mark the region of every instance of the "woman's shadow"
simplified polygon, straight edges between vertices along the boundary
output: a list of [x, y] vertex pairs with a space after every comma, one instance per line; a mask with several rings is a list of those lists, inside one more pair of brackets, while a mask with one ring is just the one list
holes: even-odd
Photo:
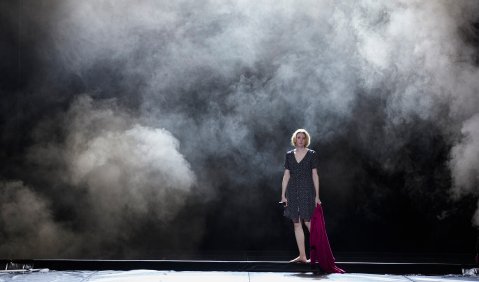
[[315, 272], [305, 273], [300, 273], [290, 274], [290, 276], [301, 278], [308, 278], [314, 280], [329, 280], [329, 273], [326, 273], [319, 271], [318, 272], [314, 271]]

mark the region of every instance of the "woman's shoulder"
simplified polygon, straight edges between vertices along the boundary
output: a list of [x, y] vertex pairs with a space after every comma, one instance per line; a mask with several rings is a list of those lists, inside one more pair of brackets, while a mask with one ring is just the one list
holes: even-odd
[[294, 149], [288, 151], [287, 150], [286, 155], [294, 155]]
[[318, 153], [314, 150], [308, 148], [308, 152], [312, 154], [316, 154]]

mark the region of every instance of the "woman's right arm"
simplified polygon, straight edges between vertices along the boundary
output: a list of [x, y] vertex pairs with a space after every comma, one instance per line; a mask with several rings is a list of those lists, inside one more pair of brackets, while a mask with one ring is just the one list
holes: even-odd
[[285, 193], [286, 193], [287, 185], [289, 181], [290, 177], [290, 171], [287, 169], [285, 169], [282, 181], [282, 189], [281, 198], [281, 202], [285, 203], [285, 206], [287, 206], [287, 199]]

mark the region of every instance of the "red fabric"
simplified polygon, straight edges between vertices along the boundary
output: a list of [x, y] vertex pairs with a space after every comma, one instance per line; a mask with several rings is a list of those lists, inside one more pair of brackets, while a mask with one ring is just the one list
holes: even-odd
[[329, 273], [344, 273], [345, 271], [335, 265], [335, 259], [333, 256], [328, 239], [326, 231], [324, 218], [322, 209], [321, 205], [317, 205], [315, 209], [311, 220], [310, 241], [310, 261], [313, 266], [316, 263], [318, 263], [322, 271]]

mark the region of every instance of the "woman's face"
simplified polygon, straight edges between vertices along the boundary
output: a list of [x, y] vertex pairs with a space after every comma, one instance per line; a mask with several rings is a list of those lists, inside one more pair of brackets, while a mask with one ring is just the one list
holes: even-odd
[[306, 143], [306, 135], [303, 133], [298, 133], [296, 136], [296, 146], [299, 147], [304, 147]]

